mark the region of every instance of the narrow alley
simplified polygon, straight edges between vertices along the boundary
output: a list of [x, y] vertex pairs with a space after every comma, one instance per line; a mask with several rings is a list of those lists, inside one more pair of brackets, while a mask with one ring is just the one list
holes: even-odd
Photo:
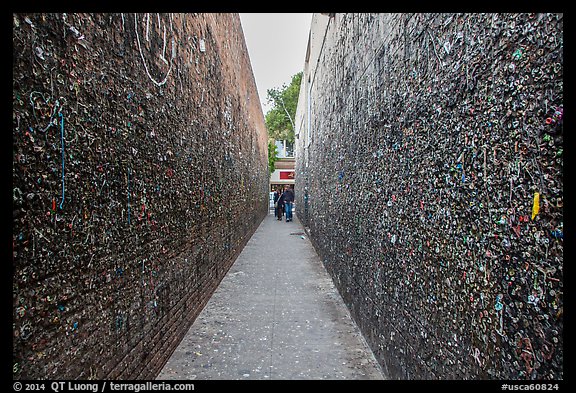
[[[13, 13], [12, 18], [13, 67], [12, 200], [12, 304], [12, 379], [24, 380], [357, 380], [562, 381], [564, 377], [564, 236], [563, 195], [564, 144], [563, 13], [312, 13], [303, 66], [281, 90], [273, 91], [277, 108], [264, 114], [240, 17], [237, 13]], [[297, 206], [293, 222], [276, 221], [270, 211], [275, 188], [292, 188], [282, 199]], [[279, 125], [272, 136], [268, 122]]]
[[380, 367], [355, 324], [296, 216], [293, 222], [279, 221], [270, 213], [263, 221], [190, 329], [156, 378], [165, 380], [210, 379], [333, 379], [384, 379]]

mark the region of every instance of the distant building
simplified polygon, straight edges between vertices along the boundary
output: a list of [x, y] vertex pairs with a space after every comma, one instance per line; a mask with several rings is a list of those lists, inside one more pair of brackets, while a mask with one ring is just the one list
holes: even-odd
[[294, 144], [287, 141], [276, 140], [275, 144], [277, 148], [277, 156], [278, 160], [275, 164], [275, 170], [270, 177], [270, 191], [274, 191], [278, 187], [282, 187], [288, 184], [293, 186], [295, 182], [295, 167]]

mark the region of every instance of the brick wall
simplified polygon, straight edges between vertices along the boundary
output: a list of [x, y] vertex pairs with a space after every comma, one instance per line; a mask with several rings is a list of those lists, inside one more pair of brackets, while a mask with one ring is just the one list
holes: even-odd
[[90, 379], [129, 379], [154, 378], [218, 285], [236, 257], [268, 211], [267, 140], [264, 121], [238, 15], [231, 14], [13, 14], [13, 378]]
[[296, 181], [298, 216], [310, 230], [313, 243], [366, 338], [391, 379], [563, 379], [563, 16], [559, 14], [337, 14], [333, 17], [315, 14], [297, 114]]

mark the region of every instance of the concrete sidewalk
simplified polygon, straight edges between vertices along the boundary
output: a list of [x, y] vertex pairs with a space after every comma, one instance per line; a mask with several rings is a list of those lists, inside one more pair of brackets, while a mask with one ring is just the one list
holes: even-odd
[[262, 222], [184, 338], [158, 376], [158, 380], [269, 379], [385, 379], [381, 371], [310, 242], [296, 216], [293, 222], [278, 221], [270, 213]]

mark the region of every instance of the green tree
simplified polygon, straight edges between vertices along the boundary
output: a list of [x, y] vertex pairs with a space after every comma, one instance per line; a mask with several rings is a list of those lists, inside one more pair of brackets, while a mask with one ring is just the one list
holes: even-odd
[[277, 156], [276, 158], [277, 152], [277, 148], [273, 140], [271, 139], [270, 138], [268, 145], [268, 152], [269, 170], [269, 174], [272, 174], [275, 170], [275, 163], [277, 160]]
[[267, 94], [268, 102], [275, 104], [267, 113], [265, 117], [266, 126], [268, 131], [269, 138], [276, 140], [286, 140], [293, 144], [295, 140], [295, 117], [299, 94], [301, 81], [303, 72], [299, 72], [293, 76], [289, 85], [284, 84], [281, 88], [268, 89]]

